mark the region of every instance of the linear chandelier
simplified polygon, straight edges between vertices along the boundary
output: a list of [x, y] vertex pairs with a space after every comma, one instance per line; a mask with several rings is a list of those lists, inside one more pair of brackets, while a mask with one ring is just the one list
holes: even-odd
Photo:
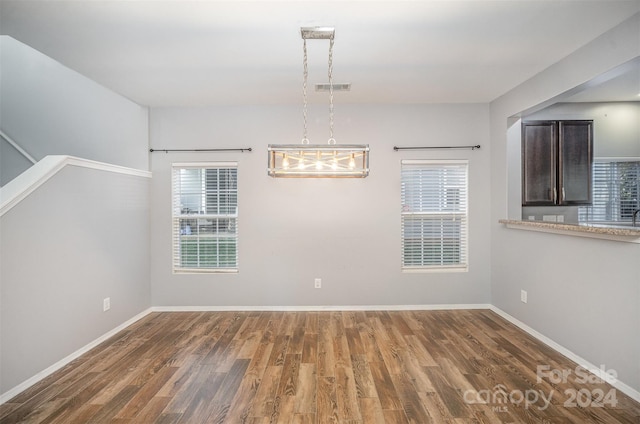
[[[334, 138], [333, 67], [333, 50], [335, 30], [330, 27], [302, 27], [301, 32], [303, 43], [303, 119], [304, 125], [303, 138], [300, 144], [269, 144], [268, 149], [268, 174], [273, 177], [304, 178], [363, 178], [369, 174], [369, 145], [344, 144], [339, 146]], [[328, 63], [329, 93], [329, 138], [326, 144], [310, 144], [307, 134], [307, 88], [308, 76], [307, 53], [307, 39], [329, 39], [329, 59]]]

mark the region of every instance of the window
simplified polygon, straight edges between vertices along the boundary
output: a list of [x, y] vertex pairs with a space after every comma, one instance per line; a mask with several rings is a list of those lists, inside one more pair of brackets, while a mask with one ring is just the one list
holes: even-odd
[[195, 163], [173, 164], [172, 175], [173, 268], [175, 272], [236, 272], [238, 268], [237, 227], [238, 206], [237, 163]]
[[634, 211], [640, 208], [640, 161], [601, 159], [596, 159], [593, 165], [593, 202], [591, 206], [579, 208], [579, 222], [597, 222], [608, 223], [631, 222]]
[[467, 249], [468, 219], [467, 193], [468, 189], [468, 161], [412, 161], [406, 160], [401, 162], [401, 199], [402, 205], [401, 220], [402, 242], [402, 267], [404, 271], [417, 270], [466, 270], [468, 261]]

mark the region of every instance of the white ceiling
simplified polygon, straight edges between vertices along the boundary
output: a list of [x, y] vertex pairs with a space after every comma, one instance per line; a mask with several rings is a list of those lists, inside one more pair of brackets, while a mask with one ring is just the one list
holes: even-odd
[[[489, 102], [561, 59], [640, 10], [640, 1], [523, 0], [471, 1], [205, 1], [168, 0], [146, 1], [53, 0], [15, 1], [0, 0], [0, 33], [12, 36], [109, 88], [143, 105], [158, 106], [191, 106], [233, 104], [301, 104], [302, 52], [301, 26], [334, 26], [336, 30], [334, 58], [334, 82], [352, 82], [351, 92], [336, 93], [336, 102], [367, 103], [422, 103]], [[328, 41], [312, 39], [309, 43], [310, 83], [326, 82]], [[326, 101], [327, 95], [312, 93], [311, 101]]]

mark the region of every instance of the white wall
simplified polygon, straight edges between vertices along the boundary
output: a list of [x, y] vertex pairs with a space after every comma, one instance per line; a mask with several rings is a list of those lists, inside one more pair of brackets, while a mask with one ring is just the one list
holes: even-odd
[[30, 167], [32, 163], [1, 136], [0, 137], [0, 186], [1, 186], [7, 183]]
[[[507, 198], [507, 160], [508, 154], [507, 135], [509, 118], [594, 78], [599, 75], [640, 55], [640, 14], [635, 16], [508, 93], [491, 103], [491, 162], [492, 176], [491, 193], [492, 217], [491, 221], [492, 303], [501, 309], [592, 363], [616, 370], [621, 381], [640, 392], [640, 295], [640, 245], [507, 229], [496, 222], [520, 203], [520, 198]], [[520, 289], [528, 290], [528, 304], [520, 303]]]
[[[253, 153], [154, 153], [151, 158], [153, 175], [151, 201], [151, 258], [152, 304], [156, 306], [268, 306], [486, 304], [490, 299], [489, 270], [489, 176], [488, 105], [372, 106], [336, 105], [336, 135], [337, 143], [369, 143], [371, 175], [364, 179], [274, 179], [267, 176], [267, 144], [272, 143], [298, 143], [302, 136], [301, 106], [282, 106], [173, 109], [152, 109], [151, 114], [151, 147], [156, 148], [253, 147]], [[402, 274], [400, 267], [400, 160], [404, 158], [466, 158], [470, 160], [470, 266], [468, 273]], [[238, 160], [239, 167], [239, 273], [235, 275], [173, 275], [171, 267], [170, 168], [172, 161]], [[328, 137], [327, 111], [324, 105], [309, 110], [311, 143], [324, 143]], [[481, 150], [393, 152], [393, 145], [464, 145], [482, 144]], [[313, 289], [313, 280], [322, 277], [323, 289]]]
[[[150, 307], [149, 268], [149, 179], [81, 168], [67, 167], [1, 217], [0, 322], [0, 393], [6, 393]], [[126, 99], [8, 36], [0, 36], [0, 129], [38, 160], [50, 154], [70, 155], [142, 170], [148, 170], [148, 109]], [[0, 182], [3, 186], [30, 165], [4, 139], [0, 148]], [[111, 296], [112, 310], [102, 313], [102, 299]]]
[[[149, 178], [120, 174], [68, 165], [0, 218], [0, 376], [0, 393], [5, 393], [150, 307], [148, 246], [149, 240]], [[103, 300], [106, 296], [111, 298], [111, 310], [102, 312]]]
[[[148, 170], [148, 110], [109, 90], [9, 36], [0, 36], [0, 128], [26, 151], [38, 161], [47, 155], [70, 155], [144, 170]], [[8, 181], [0, 181], [3, 185]]]

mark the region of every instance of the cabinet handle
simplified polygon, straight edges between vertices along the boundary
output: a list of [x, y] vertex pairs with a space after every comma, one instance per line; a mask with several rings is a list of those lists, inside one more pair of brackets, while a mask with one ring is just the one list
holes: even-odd
[[566, 197], [565, 193], [565, 189], [563, 185], [562, 190], [562, 201], [564, 201]]
[[557, 190], [554, 186], [553, 191], [553, 200], [555, 204], [557, 201]]

